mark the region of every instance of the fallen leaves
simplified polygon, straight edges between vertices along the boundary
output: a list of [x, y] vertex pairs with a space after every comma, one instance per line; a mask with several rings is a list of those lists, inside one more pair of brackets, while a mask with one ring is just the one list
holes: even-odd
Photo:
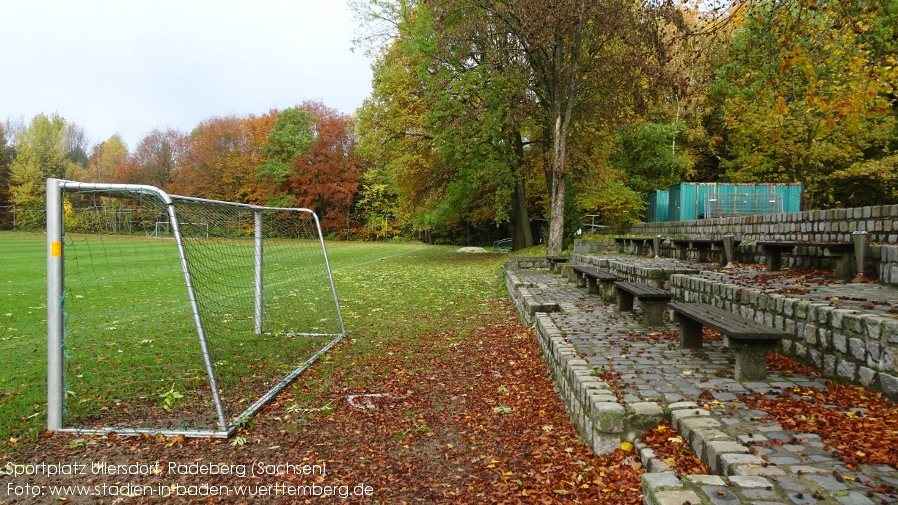
[[802, 364], [789, 357], [776, 352], [770, 351], [767, 355], [767, 367], [768, 371], [773, 371], [778, 372], [785, 377], [789, 377], [795, 374], [804, 375], [810, 377], [819, 377], [820, 375], [814, 367]]
[[668, 422], [664, 421], [655, 428], [645, 433], [640, 440], [653, 450], [656, 458], [663, 461], [679, 475], [707, 474], [708, 470], [692, 452], [690, 447], [680, 435], [672, 428]]
[[825, 443], [835, 450], [835, 455], [844, 461], [847, 467], [853, 470], [864, 464], [890, 465], [898, 469], [898, 429], [898, 407], [878, 392], [873, 392], [857, 386], [842, 384], [830, 384], [824, 389], [805, 387], [784, 389], [778, 398], [769, 398], [759, 395], [746, 395], [740, 399], [751, 408], [761, 410], [788, 430], [804, 433], [814, 433], [820, 435]]
[[[328, 464], [327, 485], [355, 485], [362, 482], [375, 488], [374, 503], [422, 503], [441, 504], [470, 503], [572, 503], [643, 504], [641, 485], [642, 466], [635, 451], [620, 449], [600, 459], [580, 439], [555, 389], [531, 331], [518, 321], [510, 304], [505, 303], [485, 316], [475, 332], [455, 333], [450, 329], [418, 335], [417, 339], [391, 345], [372, 357], [355, 355], [351, 337], [330, 351], [336, 365], [312, 367], [294, 386], [283, 392], [231, 440], [134, 438], [120, 437], [69, 448], [70, 436], [52, 436], [18, 454], [22, 459], [71, 458], [98, 460], [184, 461], [197, 458], [212, 461], [286, 460]], [[229, 476], [218, 476], [216, 484], [240, 484]], [[172, 476], [160, 475], [152, 477], [169, 484]]]

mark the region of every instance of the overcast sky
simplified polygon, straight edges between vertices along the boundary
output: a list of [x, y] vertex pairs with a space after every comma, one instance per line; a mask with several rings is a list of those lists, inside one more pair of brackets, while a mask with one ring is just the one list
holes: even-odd
[[205, 118], [233, 115], [260, 115], [273, 108], [282, 109], [313, 99], [346, 113], [352, 113], [370, 93], [371, 63], [361, 50], [351, 52], [354, 29], [353, 16], [343, 0], [0, 0], [0, 25], [5, 41], [0, 76], [0, 121], [23, 118], [27, 124], [37, 113], [58, 114], [81, 127], [94, 144], [119, 132], [131, 150], [153, 128], [173, 128], [187, 133]]

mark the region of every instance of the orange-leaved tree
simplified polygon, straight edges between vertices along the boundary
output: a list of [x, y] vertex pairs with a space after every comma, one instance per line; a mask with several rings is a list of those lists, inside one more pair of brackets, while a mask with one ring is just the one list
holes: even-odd
[[262, 116], [212, 118], [202, 122], [192, 131], [187, 140], [187, 151], [183, 162], [176, 172], [171, 188], [173, 192], [192, 196], [245, 203], [255, 203], [259, 201], [259, 180], [256, 174], [256, 168], [261, 158], [260, 147], [265, 142], [275, 114], [273, 112]]
[[359, 187], [361, 174], [360, 162], [355, 152], [354, 124], [350, 117], [319, 102], [304, 102], [298, 106], [279, 113], [269, 135], [269, 142], [261, 148], [266, 158], [258, 167], [263, 193], [269, 204], [280, 206], [295, 206], [309, 208], [317, 213], [325, 229], [331, 229], [348, 224], [350, 206]]
[[136, 148], [119, 167], [114, 177], [115, 182], [150, 185], [169, 190], [175, 176], [176, 171], [183, 160], [186, 148], [186, 138], [181, 132], [171, 129], [162, 130], [154, 129], [139, 142]]

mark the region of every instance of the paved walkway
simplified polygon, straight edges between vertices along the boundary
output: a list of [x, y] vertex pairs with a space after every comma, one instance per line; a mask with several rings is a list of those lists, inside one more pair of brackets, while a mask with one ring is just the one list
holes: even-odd
[[[548, 317], [590, 366], [599, 371], [615, 373], [621, 382], [618, 396], [622, 403], [654, 402], [662, 406], [685, 439], [720, 432], [719, 441], [692, 445], [713, 448], [730, 444], [723, 455], [708, 454], [711, 475], [676, 478], [652, 458], [651, 451], [642, 449], [642, 457], [651, 474], [644, 481], [647, 503], [796, 503], [823, 503], [856, 504], [898, 503], [898, 469], [888, 466], [863, 466], [856, 471], [850, 470], [816, 434], [791, 432], [774, 422], [762, 422], [766, 413], [751, 409], [739, 401], [739, 394], [756, 393], [775, 397], [782, 388], [808, 387], [825, 388], [825, 381], [817, 377], [771, 372], [765, 381], [739, 383], [733, 379], [734, 357], [720, 342], [706, 342], [701, 350], [683, 350], [670, 333], [677, 329], [671, 322], [660, 328], [646, 328], [641, 324], [642, 314], [623, 312], [546, 269], [519, 270], [519, 278], [531, 285], [528, 289], [535, 300], [558, 304], [563, 310]], [[702, 275], [737, 284], [745, 282], [766, 290], [791, 290], [790, 296], [829, 300], [840, 307], [865, 308], [881, 314], [894, 314], [898, 290], [871, 284], [834, 284], [819, 278], [772, 276], [756, 268], [746, 267], [725, 270], [708, 264], [696, 265]], [[641, 261], [665, 265], [678, 260], [663, 259]], [[888, 489], [892, 493], [874, 492], [873, 489]]]

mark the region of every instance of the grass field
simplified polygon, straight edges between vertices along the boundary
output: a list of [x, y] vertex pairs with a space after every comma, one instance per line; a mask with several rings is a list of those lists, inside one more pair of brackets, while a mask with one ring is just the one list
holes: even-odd
[[[409, 244], [328, 243], [328, 252], [348, 333], [355, 338], [363, 353], [377, 354], [386, 351], [394, 340], [404, 349], [414, 348], [415, 335], [436, 332], [455, 321], [483, 312], [497, 300], [505, 297], [499, 269], [504, 256], [459, 254], [455, 248]], [[41, 433], [46, 422], [46, 324], [45, 239], [42, 234], [0, 233], [0, 309], [0, 438], [8, 448], [26, 442]], [[190, 332], [190, 315], [183, 305], [171, 302], [172, 290], [178, 291], [177, 278], [157, 268], [153, 259], [116, 266], [129, 281], [127, 287], [140, 290], [152, 309], [145, 312], [150, 316], [138, 322], [145, 329], [134, 337], [132, 349], [110, 344], [113, 334], [127, 323], [116, 318], [113, 305], [122, 301], [105, 301], [92, 305], [84, 299], [67, 300], [67, 310], [101, 319], [101, 328], [110, 335], [98, 335], [92, 346], [81, 350], [96, 358], [80, 361], [78, 367], [67, 370], [68, 377], [98, 376], [110, 386], [100, 393], [73, 392], [79, 395], [70, 413], [115, 400], [115, 388], [122, 385], [114, 370], [139, 349], [148, 374], [152, 374], [154, 366], [172, 359], [174, 349], [185, 344], [179, 335]], [[290, 366], [276, 361], [280, 350], [246, 343], [248, 347], [268, 354], [252, 362], [260, 368]], [[347, 379], [353, 386], [363, 386], [369, 378], [361, 374]], [[99, 282], [100, 288], [109, 288], [110, 282]], [[159, 248], [152, 244], [141, 244], [145, 248]], [[194, 363], [184, 362], [185, 367], [194, 367]], [[188, 389], [182, 382], [178, 387]]]
[[0, 300], [0, 438], [6, 445], [24, 435], [34, 436], [46, 422], [46, 274], [46, 242], [42, 235], [11, 233], [0, 233]]
[[[413, 244], [328, 243], [328, 251], [347, 329], [346, 337], [228, 439], [169, 437], [90, 437], [72, 434], [42, 437], [44, 418], [43, 242], [40, 236], [0, 234], [0, 261], [16, 263], [16, 270], [2, 268], [2, 283], [13, 286], [16, 293], [2, 294], [5, 340], [0, 342], [3, 448], [0, 461], [90, 463], [217, 462], [225, 465], [251, 462], [292, 463], [327, 463], [327, 473], [312, 480], [293, 474], [264, 475], [251, 480], [265, 485], [318, 483], [351, 490], [363, 483], [372, 490], [371, 503], [559, 503], [642, 503], [640, 468], [631, 451], [620, 449], [600, 459], [579, 438], [560, 399], [531, 330], [519, 322], [501, 276], [505, 254], [463, 254], [455, 248]], [[197, 476], [166, 471], [143, 477], [146, 485], [164, 488], [198, 483]], [[80, 476], [59, 475], [26, 481], [39, 485], [84, 485]], [[236, 488], [247, 483], [242, 474], [205, 475], [211, 484]], [[95, 476], [90, 483], [118, 482], [119, 476]], [[208, 499], [212, 503], [234, 503], [234, 495]], [[8, 353], [12, 341], [18, 342], [14, 354]], [[308, 495], [301, 503], [319, 501]]]

